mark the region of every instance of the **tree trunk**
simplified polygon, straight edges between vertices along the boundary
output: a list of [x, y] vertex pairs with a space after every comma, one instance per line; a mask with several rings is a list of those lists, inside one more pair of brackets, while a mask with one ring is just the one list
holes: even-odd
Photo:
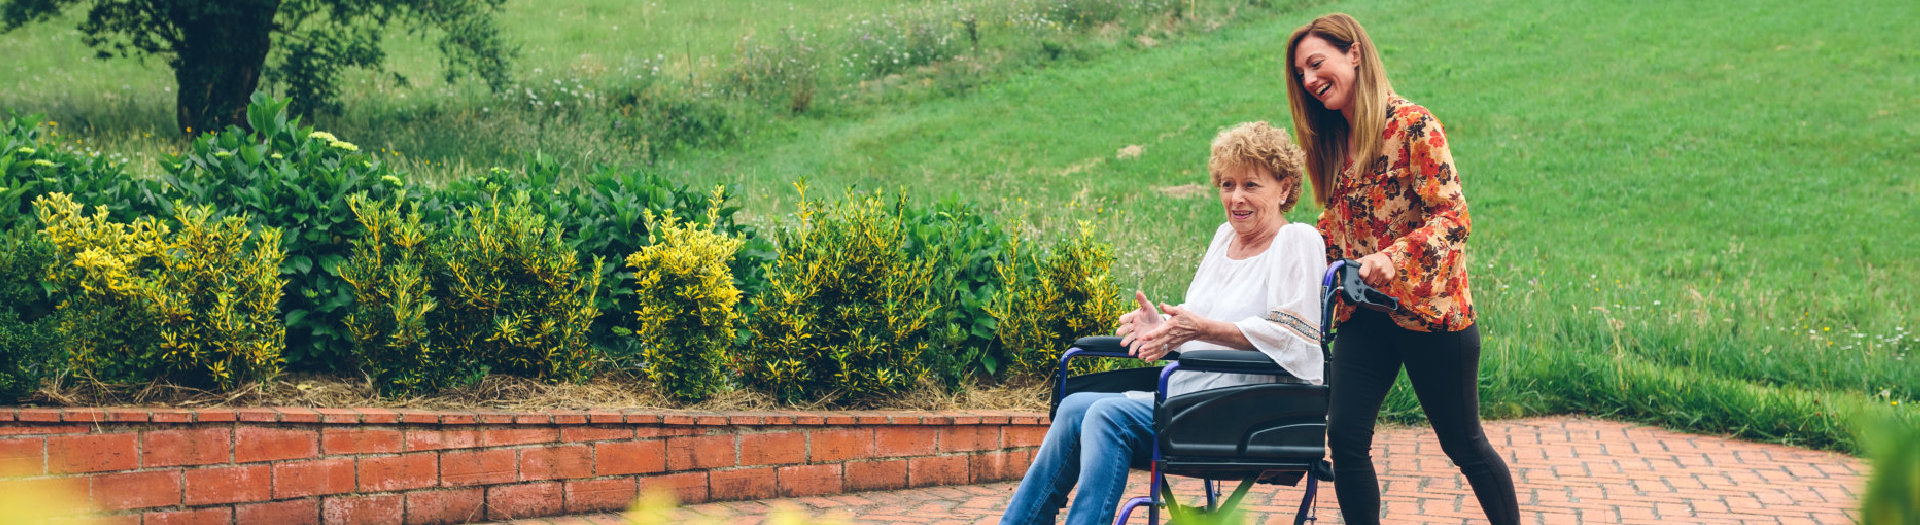
[[176, 114], [179, 130], [188, 135], [220, 130], [229, 124], [247, 126], [244, 112], [252, 94], [259, 84], [271, 43], [274, 19], [280, 0], [229, 0], [220, 2], [175, 2], [167, 14], [181, 39], [174, 44], [173, 67], [178, 85]]

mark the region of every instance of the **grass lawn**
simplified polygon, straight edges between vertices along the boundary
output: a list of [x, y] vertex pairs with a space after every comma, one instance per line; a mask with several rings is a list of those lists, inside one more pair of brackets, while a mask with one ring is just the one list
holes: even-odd
[[[1283, 8], [1165, 41], [1126, 39], [1092, 58], [1035, 64], [960, 95], [888, 100], [760, 122], [736, 143], [660, 156], [655, 167], [687, 183], [726, 183], [744, 192], [751, 220], [768, 224], [792, 209], [794, 180], [805, 177], [815, 195], [848, 187], [898, 189], [922, 199], [958, 196], [1048, 234], [1072, 232], [1077, 221], [1091, 221], [1120, 254], [1119, 278], [1164, 301], [1177, 302], [1222, 212], [1205, 182], [1206, 147], [1215, 131], [1242, 120], [1287, 121], [1281, 62], [1286, 34], [1316, 14], [1344, 10], [1368, 25], [1399, 93], [1430, 108], [1446, 126], [1474, 217], [1470, 261], [1485, 340], [1482, 363], [1483, 411], [1492, 417], [1579, 411], [1817, 447], [1851, 450], [1858, 417], [1893, 415], [1915, 423], [1920, 386], [1920, 264], [1916, 133], [1920, 133], [1920, 55], [1908, 35], [1920, 22], [1920, 5], [1896, 0], [1869, 0], [1841, 5], [1765, 0], [1731, 8], [1707, 1], [1540, 3], [1513, 0], [1349, 0]], [[528, 35], [521, 75], [540, 82], [620, 68], [654, 55], [720, 56], [747, 30], [763, 33], [791, 22], [830, 36], [881, 1], [810, 6], [732, 2], [666, 9], [651, 3], [538, 3], [552, 16], [506, 16], [509, 32]], [[70, 137], [134, 156], [178, 147], [140, 134], [169, 127], [165, 71], [128, 62], [87, 63], [59, 46], [80, 47], [69, 25], [51, 23], [0, 38], [0, 55], [28, 56], [1, 85], [0, 105], [87, 118], [96, 128]], [[550, 137], [536, 146], [587, 160], [634, 161], [590, 122], [546, 117], [532, 134], [493, 128], [473, 109], [485, 90], [464, 85], [369, 89], [339, 123], [409, 152], [426, 150], [454, 173], [501, 158], [469, 137], [439, 145], [397, 143], [461, 122], [488, 133]], [[432, 58], [396, 46], [395, 67], [425, 81]], [[1395, 420], [1419, 418], [1410, 392], [1395, 390], [1387, 410]], [[1289, 218], [1311, 222], [1319, 211], [1305, 204]], [[691, 23], [710, 30], [673, 32]]]

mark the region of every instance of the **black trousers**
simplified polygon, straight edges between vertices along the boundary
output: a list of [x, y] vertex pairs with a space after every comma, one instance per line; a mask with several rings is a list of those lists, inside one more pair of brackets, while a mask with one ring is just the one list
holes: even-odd
[[1511, 473], [1499, 454], [1490, 446], [1479, 421], [1477, 388], [1480, 341], [1477, 326], [1454, 332], [1420, 332], [1399, 327], [1383, 314], [1361, 309], [1337, 327], [1331, 378], [1328, 438], [1336, 478], [1335, 487], [1343, 516], [1347, 524], [1373, 524], [1379, 522], [1380, 496], [1378, 480], [1370, 454], [1377, 417], [1384, 398], [1404, 365], [1422, 408], [1443, 449], [1468, 480], [1489, 520], [1495, 524], [1519, 524], [1518, 504]]

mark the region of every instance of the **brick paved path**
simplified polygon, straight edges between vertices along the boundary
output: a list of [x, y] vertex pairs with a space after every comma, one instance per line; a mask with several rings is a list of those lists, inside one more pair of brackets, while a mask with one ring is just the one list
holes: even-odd
[[[1845, 455], [1688, 434], [1639, 425], [1584, 418], [1541, 418], [1487, 422], [1488, 435], [1513, 468], [1525, 522], [1545, 524], [1608, 523], [1854, 523], [1857, 515], [1857, 497], [1865, 482], [1866, 466], [1858, 459]], [[773, 508], [792, 508], [809, 515], [860, 524], [993, 524], [1017, 482], [822, 497], [705, 504], [686, 507], [684, 517], [716, 517], [715, 523], [764, 523]], [[1428, 428], [1382, 428], [1374, 446], [1387, 522], [1449, 524], [1485, 522], [1470, 488], [1442, 452]], [[1289, 524], [1300, 497], [1300, 488], [1259, 486], [1248, 496], [1249, 524]], [[1342, 523], [1331, 487], [1324, 484], [1319, 500], [1321, 525]], [[622, 522], [615, 514], [514, 522], [577, 525]], [[1199, 499], [1198, 481], [1183, 480], [1174, 484], [1184, 503]], [[1134, 471], [1129, 495], [1144, 494], [1147, 474]], [[1144, 514], [1136, 513], [1133, 523], [1145, 523]]]

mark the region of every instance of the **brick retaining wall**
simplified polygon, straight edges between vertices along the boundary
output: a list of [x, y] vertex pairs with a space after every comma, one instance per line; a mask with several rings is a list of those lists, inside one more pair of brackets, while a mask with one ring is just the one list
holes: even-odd
[[0, 409], [0, 462], [29, 475], [6, 484], [61, 487], [119, 523], [459, 523], [624, 509], [642, 490], [671, 490], [685, 503], [827, 494], [1019, 479], [1044, 435], [1046, 417], [1024, 412], [835, 412], [701, 413], [650, 411], [453, 412], [366, 409]]

